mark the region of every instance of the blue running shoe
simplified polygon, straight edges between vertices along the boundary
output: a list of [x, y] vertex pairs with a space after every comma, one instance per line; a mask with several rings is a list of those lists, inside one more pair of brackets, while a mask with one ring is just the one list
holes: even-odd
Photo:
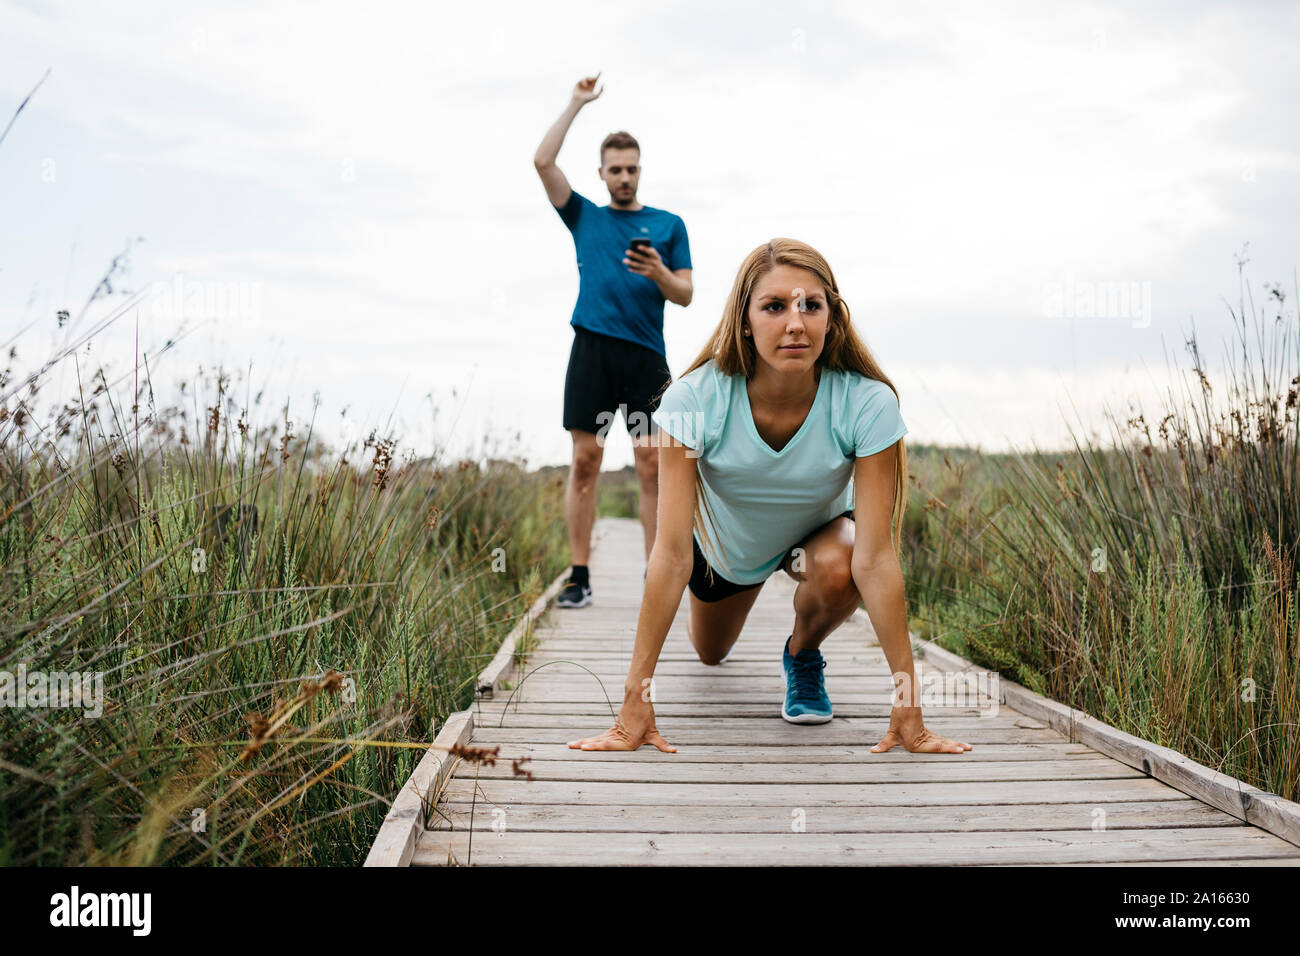
[[782, 668], [786, 683], [786, 691], [781, 716], [789, 723], [824, 723], [832, 720], [832, 707], [824, 686], [823, 670], [827, 664], [818, 649], [806, 649], [792, 657], [787, 650], [792, 634], [784, 645]]

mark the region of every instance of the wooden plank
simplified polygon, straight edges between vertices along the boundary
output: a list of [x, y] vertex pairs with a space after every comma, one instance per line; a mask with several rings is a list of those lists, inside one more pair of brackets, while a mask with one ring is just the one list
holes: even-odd
[[[540, 629], [535, 632], [539, 640], [538, 651], [544, 648], [547, 654], [568, 653], [628, 653], [635, 645], [636, 623], [634, 619], [625, 623], [609, 618], [583, 632], [572, 626], [550, 632]], [[820, 646], [824, 650], [829, 648], [839, 654], [851, 654], [866, 660], [887, 660], [882, 650], [867, 643], [873, 633], [869, 631], [846, 625], [828, 636]], [[791, 632], [790, 627], [768, 629], [761, 638], [742, 635], [735, 647], [749, 657], [771, 657], [774, 653], [778, 660], [786, 639]], [[682, 623], [675, 623], [666, 635], [664, 650], [678, 654], [698, 656], [689, 640], [683, 619]], [[747, 627], [754, 622], [752, 617], [745, 622]]]
[[[578, 682], [584, 678], [591, 680], [593, 674], [603, 680], [625, 680], [628, 671], [630, 655], [617, 659], [601, 660], [586, 655], [570, 657], [533, 655], [527, 659], [519, 680], [535, 681], [542, 679]], [[782, 681], [779, 655], [771, 655], [761, 660], [731, 660], [719, 665], [706, 665], [697, 660], [660, 660], [655, 669], [656, 684], [667, 678], [687, 678], [721, 683], [740, 677]], [[889, 679], [887, 667], [870, 665], [859, 660], [828, 663], [827, 678]], [[828, 673], [833, 666], [835, 674]]]
[[[700, 730], [749, 731], [749, 741], [756, 744], [796, 743], [862, 743], [874, 734], [873, 745], [888, 728], [887, 712], [882, 708], [877, 716], [838, 716], [826, 724], [789, 724], [772, 708], [729, 708], [727, 713], [740, 712], [743, 716], [712, 716], [703, 705], [678, 705], [667, 708], [669, 714], [657, 714], [657, 726], [670, 742], [669, 729], [676, 738], [701, 741]], [[569, 733], [565, 741], [601, 734], [612, 725], [617, 713], [596, 705], [560, 705], [541, 703], [523, 705], [518, 711], [512, 706], [509, 712], [475, 710], [476, 725], [489, 729], [520, 728], [563, 729]], [[1066, 741], [1059, 732], [1032, 723], [1023, 725], [1006, 717], [980, 719], [977, 715], [926, 715], [926, 726], [938, 733], [959, 737], [976, 746], [981, 740], [1007, 742], [1015, 739]]]
[[804, 807], [819, 806], [960, 806], [984, 804], [1089, 803], [1187, 799], [1185, 794], [1147, 777], [1034, 781], [955, 782], [803, 785], [787, 783], [749, 784], [719, 783], [637, 783], [549, 781], [519, 779], [474, 779], [453, 777], [445, 790], [449, 802], [477, 800], [498, 804], [569, 804], [580, 802], [591, 807], [660, 805]]
[[1278, 867], [1300, 867], [1300, 858], [1272, 857], [1248, 858], [1229, 858], [1217, 857], [1211, 860], [1201, 859], [1191, 859], [1147, 861], [1093, 862], [1086, 861], [1075, 863], [1049, 863], [1037, 864], [1044, 866], [1125, 866], [1193, 867], [1203, 868], [1209, 866], [1216, 868], [1225, 867], [1257, 866]]
[[[784, 691], [778, 686], [749, 690], [725, 687], [696, 689], [666, 688], [656, 684], [652, 701], [658, 714], [661, 708], [673, 703], [710, 705], [714, 712], [723, 712], [724, 705], [765, 706], [779, 713], [784, 699]], [[510, 697], [501, 691], [502, 701], [511, 700], [511, 708], [516, 703], [561, 703], [584, 704], [616, 700], [621, 703], [623, 696], [621, 680], [618, 687], [605, 686], [603, 694], [599, 686], [575, 686], [528, 685]], [[827, 687], [835, 714], [847, 708], [876, 707], [886, 713], [891, 705], [890, 692], [872, 693], [858, 693]], [[999, 705], [982, 705], [972, 702], [960, 704], [923, 703], [922, 708], [925, 715], [939, 711], [949, 712], [956, 711], [976, 713], [983, 709], [991, 713], [1004, 708]]]
[[[508, 710], [497, 708], [474, 711], [484, 723], [526, 725], [532, 718], [546, 715], [567, 717], [583, 725], [613, 720], [619, 712], [622, 696], [616, 699], [574, 700], [525, 699], [512, 701]], [[655, 700], [655, 715], [662, 731], [664, 721], [684, 720], [751, 721], [780, 720], [781, 700], [772, 700], [714, 702]], [[890, 709], [889, 703], [879, 703], [845, 701], [835, 705], [833, 719], [820, 725], [803, 725], [810, 741], [817, 732], [816, 727], [824, 728], [842, 721], [888, 729]], [[969, 727], [1016, 726], [1015, 721], [1003, 715], [981, 717], [981, 711], [973, 708], [930, 707], [923, 710], [925, 726], [938, 732], [941, 725], [951, 729], [958, 724]], [[1035, 724], [1026, 729], [1048, 729]]]
[[[1150, 862], [1194, 856], [1212, 862], [1215, 856], [1300, 859], [1300, 849], [1260, 829], [1207, 827], [1139, 830], [1083, 830], [874, 833], [870, 834], [790, 833], [718, 833], [702, 838], [695, 833], [602, 833], [597, 853], [587, 833], [522, 832], [505, 829], [474, 841], [473, 865], [614, 865], [665, 866], [751, 865], [764, 866], [811, 865], [971, 865], [1141, 861]], [[468, 860], [468, 831], [430, 831], [423, 834], [412, 863], [416, 865], [441, 865], [449, 852], [458, 861]]]
[[[750, 647], [733, 647], [725, 664], [705, 664], [696, 650], [684, 642], [666, 642], [657, 666], [674, 662], [688, 664], [702, 672], [725, 674], [732, 671], [735, 664], [765, 665], [774, 673], [778, 672], [784, 645], [784, 635], [766, 645]], [[545, 640], [529, 658], [540, 663], [552, 660], [577, 660], [584, 663], [589, 660], [604, 666], [627, 665], [635, 646], [633, 638], [629, 636], [626, 641], [613, 641], [606, 638], [599, 643], [579, 644], [573, 641]], [[848, 645], [822, 644], [819, 648], [828, 661], [828, 666], [851, 663], [858, 666], [888, 671], [888, 660], [881, 654], [864, 653]], [[864, 642], [868, 637], [862, 636], [858, 642]]]
[[[770, 668], [779, 660], [780, 644], [775, 644], [776, 653], [770, 648], [758, 648], [750, 651], [739, 647], [734, 648], [725, 664], [707, 665], [700, 661], [695, 651], [666, 646], [658, 661], [657, 668], [670, 664], [689, 665], [693, 668], [722, 673], [730, 672], [734, 665], [741, 664], [759, 665]], [[548, 662], [554, 660], [577, 661], [591, 667], [588, 662], [607, 667], [626, 665], [630, 658], [633, 645], [629, 644], [626, 649], [606, 647], [578, 648], [571, 652], [554, 651], [550, 643], [543, 643], [539, 648], [528, 656], [528, 662]], [[860, 653], [852, 653], [852, 661], [863, 666], [883, 666], [887, 664], [882, 654], [879, 659]]]
[[[527, 693], [510, 697], [502, 694], [499, 699], [490, 701], [476, 700], [469, 705], [478, 713], [496, 716], [519, 713], [609, 713], [612, 705], [616, 714], [624, 695], [621, 687], [606, 687], [603, 694], [598, 686], [586, 695], [575, 695], [575, 700], [534, 699]], [[723, 707], [706, 700], [675, 700], [656, 693], [654, 703], [656, 716], [667, 713], [711, 719], [749, 719], [779, 716], [784, 694], [753, 695], [756, 699], [749, 701], [729, 701]], [[964, 715], [968, 720], [988, 723], [1024, 721], [1040, 728], [1054, 726], [1036, 717], [1026, 716], [1003, 704], [997, 708], [970, 706], [939, 707], [922, 705], [926, 719], [931, 712], [950, 718]], [[892, 706], [884, 694], [877, 700], [868, 699], [849, 701], [841, 694], [844, 703], [835, 707], [835, 721], [844, 717], [887, 717]]]
[[[710, 784], [714, 783], [757, 784], [794, 783], [810, 787], [831, 784], [858, 784], [939, 782], [944, 783], [1007, 780], [1053, 780], [1147, 778], [1141, 771], [1099, 754], [1066, 760], [965, 762], [960, 754], [950, 761], [893, 761], [874, 763], [868, 758], [852, 763], [814, 764], [788, 763], [734, 763], [719, 765], [675, 761], [669, 753], [657, 762], [582, 761], [582, 751], [572, 751], [580, 759], [533, 761], [526, 766], [536, 781], [570, 781], [580, 785], [598, 782], [643, 782], [647, 784]], [[479, 767], [477, 777], [481, 780], [513, 776], [510, 764]]]
[[373, 842], [364, 866], [408, 866], [415, 848], [418, 834], [424, 831], [428, 814], [425, 809], [435, 802], [451, 775], [452, 767], [459, 760], [450, 756], [446, 749], [458, 744], [465, 745], [471, 740], [473, 729], [473, 715], [468, 711], [453, 712], [440, 732], [435, 736], [434, 745], [427, 750], [393, 802]]
[[[773, 668], [769, 673], [748, 675], [698, 673], [694, 674], [657, 675], [653, 678], [656, 701], [677, 694], [727, 692], [784, 696], [784, 676]], [[601, 686], [621, 692], [628, 676], [622, 669], [603, 673], [589, 668], [568, 674], [542, 671], [524, 675], [515, 684], [519, 687], [590, 694]], [[889, 701], [892, 689], [889, 674], [883, 671], [859, 675], [831, 674], [828, 669], [824, 674], [827, 692], [831, 695], [867, 694], [876, 699]], [[972, 695], [968, 700], [974, 702], [980, 700]]]
[[[745, 675], [698, 672], [693, 674], [657, 674], [653, 677], [656, 699], [676, 693], [742, 692], [784, 695], [784, 675], [773, 666], [768, 672]], [[570, 692], [593, 693], [601, 686], [621, 694], [627, 679], [627, 670], [623, 667], [607, 670], [556, 662], [555, 668], [573, 668], [568, 674], [555, 670], [527, 671], [512, 682], [515, 687], [555, 688]], [[855, 674], [831, 673], [829, 667], [824, 673], [828, 694], [870, 694], [883, 700], [888, 698], [892, 690], [890, 675], [884, 670]], [[988, 701], [990, 694], [974, 695], [975, 688], [935, 685], [920, 702], [923, 707], [932, 700], [939, 702], [940, 691], [948, 690], [948, 699], [955, 697], [955, 691], [968, 691], [968, 696], [957, 699], [963, 702]]]
[[[1165, 801], [1129, 801], [1104, 804], [1076, 803], [1025, 805], [943, 806], [809, 806], [799, 811], [785, 807], [647, 805], [634, 807], [606, 807], [595, 813], [585, 804], [552, 805], [514, 804], [503, 807], [504, 817], [480, 800], [472, 815], [475, 830], [507, 829], [517, 831], [576, 832], [689, 832], [693, 833], [788, 832], [801, 825], [808, 832], [845, 832], [854, 833], [1011, 830], [1090, 829], [1096, 821], [1109, 830], [1213, 826], [1245, 827], [1233, 817], [1183, 794], [1181, 799]], [[430, 830], [468, 829], [471, 817], [470, 802], [444, 802]]]
[[[703, 746], [724, 746], [748, 751], [752, 748], [812, 749], [819, 746], [871, 747], [880, 738], [878, 731], [873, 738], [871, 727], [854, 721], [839, 720], [823, 725], [791, 725], [783, 721], [717, 720], [684, 718], [674, 721], [670, 743], [678, 747], [678, 753], [663, 757], [683, 757]], [[566, 744], [572, 740], [600, 734], [612, 724], [574, 720], [557, 715], [542, 715], [530, 719], [527, 725], [519, 725], [519, 719], [512, 713], [506, 726], [486, 725], [476, 716], [475, 742], [498, 743], [510, 741], [528, 741], [539, 745]], [[964, 739], [976, 748], [963, 755], [908, 754], [903, 748], [895, 748], [886, 755], [876, 754], [872, 757], [906, 754], [911, 759], [951, 759], [955, 756], [972, 757], [987, 744], [1070, 743], [1055, 730], [979, 725], [962, 731]], [[659, 754], [656, 749], [646, 746], [635, 752], [624, 752], [616, 756], [630, 758], [637, 754]], [[815, 736], [807, 736], [810, 726], [818, 727]]]
[[1300, 803], [1288, 800], [1276, 794], [1262, 791], [1252, 787], [1248, 789], [1243, 784], [1242, 797], [1246, 822], [1263, 828], [1295, 844], [1300, 846]]
[[[723, 674], [702, 672], [682, 674], [656, 674], [653, 678], [656, 697], [667, 697], [674, 693], [722, 691], [776, 694], [779, 698], [784, 692], [784, 676], [772, 665], [766, 673], [740, 674]], [[555, 688], [571, 692], [591, 693], [601, 686], [621, 693], [627, 678], [627, 670], [623, 666], [607, 670], [594, 668], [584, 664], [580, 667], [568, 662], [554, 662], [555, 670], [526, 671], [513, 683], [517, 687]], [[824, 673], [828, 694], [867, 693], [887, 700], [892, 690], [889, 674], [883, 670], [854, 674], [830, 673], [829, 669]], [[973, 694], [964, 700], [976, 701], [989, 698], [988, 693], [977, 699]], [[937, 698], [940, 687], [935, 687], [931, 698]], [[563, 673], [558, 668], [570, 668], [571, 672]], [[963, 690], [949, 685], [950, 690]]]
[[[828, 764], [863, 762], [948, 762], [952, 755], [929, 753], [910, 753], [900, 747], [884, 753], [872, 753], [867, 744], [853, 745], [746, 746], [708, 744], [681, 748], [670, 758], [677, 763], [705, 762], [715, 764], [754, 763]], [[519, 738], [516, 730], [488, 732], [476, 727], [474, 738], [476, 744], [502, 745], [502, 757], [528, 757], [534, 763], [560, 761], [638, 763], [661, 763], [666, 759], [657, 749], [644, 747], [636, 751], [570, 750], [565, 741], [538, 743]], [[1082, 745], [1063, 742], [985, 744], [960, 756], [964, 762], [1064, 760], [1097, 756], [1097, 752]]]

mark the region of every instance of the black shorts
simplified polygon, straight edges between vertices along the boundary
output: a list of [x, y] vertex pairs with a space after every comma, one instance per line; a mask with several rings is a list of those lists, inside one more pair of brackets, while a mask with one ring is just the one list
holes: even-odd
[[[712, 603], [744, 591], [760, 587], [764, 582], [749, 584], [736, 584], [723, 578], [709, 567], [699, 544], [692, 535], [694, 555], [694, 565], [689, 584], [690, 591], [701, 601]], [[836, 517], [846, 517], [853, 521], [854, 515], [853, 508]], [[798, 545], [792, 545], [783, 557], [778, 567], [784, 564], [790, 553]]]
[[649, 419], [651, 412], [657, 409], [662, 391], [673, 380], [665, 356], [637, 343], [574, 326], [574, 335], [565, 382], [563, 418], [563, 427], [603, 434], [608, 432], [621, 406], [629, 434], [654, 435], [659, 427]]

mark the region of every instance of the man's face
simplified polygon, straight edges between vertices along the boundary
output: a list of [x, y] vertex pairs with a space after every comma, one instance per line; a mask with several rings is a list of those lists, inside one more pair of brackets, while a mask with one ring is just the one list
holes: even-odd
[[[828, 302], [824, 288], [814, 272], [783, 264], [764, 275], [755, 283], [746, 317], [759, 358], [781, 372], [801, 372], [812, 368], [823, 348], [828, 324]], [[788, 348], [797, 345], [805, 348]]]
[[609, 190], [612, 204], [634, 204], [640, 172], [639, 159], [639, 150], [630, 148], [610, 148], [604, 151], [604, 164], [598, 172]]

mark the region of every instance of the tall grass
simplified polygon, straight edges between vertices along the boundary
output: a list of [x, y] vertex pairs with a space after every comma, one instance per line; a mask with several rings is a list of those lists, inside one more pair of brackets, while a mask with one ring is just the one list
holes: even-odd
[[473, 681], [507, 632], [564, 565], [563, 479], [525, 471], [518, 460], [397, 460], [395, 439], [375, 435], [336, 452], [312, 437], [316, 420], [253, 423], [260, 410], [237, 404], [221, 371], [195, 384], [203, 413], [157, 407], [148, 374], [123, 402], [102, 368], [89, 376], [78, 370], [78, 392], [42, 416], [36, 398], [60, 363], [75, 360], [70, 347], [51, 357], [28, 381], [13, 384], [14, 346], [0, 392], [0, 670], [102, 674], [103, 716], [51, 706], [0, 707], [0, 862], [7, 864], [356, 864], [363, 860], [380, 822], [440, 721], [473, 700]]
[[1193, 364], [1169, 390], [1157, 417], [1107, 415], [1112, 441], [1099, 445], [1071, 428], [1074, 450], [1069, 454], [959, 455], [941, 452], [917, 455], [905, 528], [909, 590], [921, 629], [943, 644], [1040, 692], [1292, 800], [1300, 798], [1300, 646], [1297, 635], [1297, 548], [1300, 541], [1300, 427], [1296, 415], [1300, 378], [1300, 323], [1280, 287], [1271, 287], [1267, 309], [1230, 309], [1237, 341], [1227, 353], [1226, 395], [1216, 397], [1194, 333], [1186, 344]]

